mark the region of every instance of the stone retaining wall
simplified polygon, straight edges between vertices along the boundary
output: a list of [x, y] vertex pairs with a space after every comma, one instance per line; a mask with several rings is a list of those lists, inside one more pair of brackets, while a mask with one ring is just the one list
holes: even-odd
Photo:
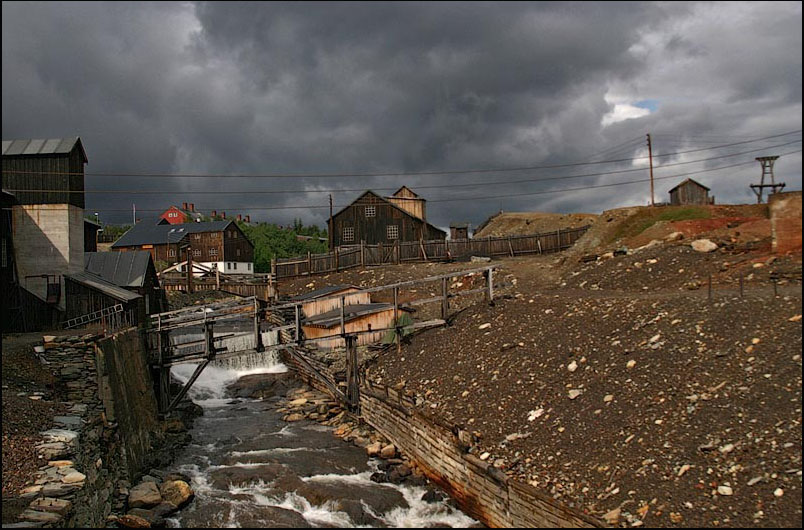
[[105, 339], [92, 335], [63, 338], [58, 342], [46, 343], [41, 358], [66, 392], [69, 415], [54, 417], [52, 429], [42, 432], [42, 441], [36, 447], [42, 463], [35, 483], [22, 491], [22, 497], [31, 500], [30, 506], [21, 516], [21, 526], [31, 523], [70, 528], [107, 526], [107, 517], [114, 511], [123, 510], [130, 481], [143, 470], [152, 449], [151, 438], [158, 430], [155, 399], [137, 330], [130, 330]]
[[[360, 393], [360, 417], [392, 442], [423, 469], [430, 479], [450, 494], [467, 514], [491, 527], [598, 527], [602, 524], [595, 519], [562, 504], [529, 485], [514, 480], [468, 451], [471, 444], [469, 433], [463, 432], [416, 407], [414, 402], [391, 388], [363, 382]], [[289, 365], [299, 377], [318, 389], [327, 392], [326, 386], [301, 362], [289, 361]]]

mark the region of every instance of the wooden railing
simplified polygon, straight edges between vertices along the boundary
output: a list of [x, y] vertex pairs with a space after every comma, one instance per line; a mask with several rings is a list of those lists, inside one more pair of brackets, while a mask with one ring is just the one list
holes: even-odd
[[471, 256], [498, 257], [559, 252], [571, 247], [590, 227], [584, 227], [530, 235], [479, 238], [458, 240], [439, 240], [404, 242], [397, 242], [393, 244], [361, 245], [336, 248], [334, 251], [322, 254], [309, 254], [301, 257], [277, 259], [272, 263], [272, 275], [278, 279], [336, 272], [355, 267], [399, 263], [438, 261], [463, 258]]

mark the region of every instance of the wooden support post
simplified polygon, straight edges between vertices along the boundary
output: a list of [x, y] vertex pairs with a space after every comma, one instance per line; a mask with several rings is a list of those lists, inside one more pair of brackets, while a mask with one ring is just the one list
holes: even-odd
[[216, 350], [215, 351], [214, 341], [213, 322], [204, 322], [205, 346], [205, 352], [207, 360], [211, 360], [215, 358]]
[[264, 351], [264, 347], [262, 341], [260, 326], [260, 323], [259, 316], [260, 318], [259, 303], [255, 296], [254, 303], [254, 322], [255, 344], [255, 349], [258, 353]]
[[510, 255], [512, 257], [516, 256], [515, 255], [513, 250], [510, 235], [507, 239]]
[[180, 401], [184, 396], [200, 375], [204, 368], [211, 362], [210, 359], [206, 359], [200, 364], [198, 366], [195, 371], [191, 377], [178, 394], [173, 400], [170, 404], [165, 412], [170, 412]]
[[365, 241], [361, 239], [360, 248], [360, 261], [361, 267], [365, 267]]
[[270, 262], [271, 270], [271, 277], [275, 282], [277, 279], [277, 263], [276, 258], [272, 258]]
[[556, 233], [557, 235], [557, 251], [559, 251], [562, 249], [561, 234], [561, 229], [559, 228]]
[[490, 305], [494, 305], [494, 301], [493, 296], [494, 296], [493, 289], [493, 269], [489, 268], [486, 273], [487, 279], [487, 300]]
[[340, 296], [340, 322], [341, 336], [345, 338], [345, 295]]
[[399, 288], [394, 286], [393, 290], [394, 306], [394, 318], [395, 336], [397, 348], [397, 353], [401, 353], [401, 328], [399, 324], [398, 299]]
[[307, 264], [308, 268], [307, 270], [308, 274], [312, 274], [313, 273], [312, 264], [312, 255], [310, 251], [308, 251], [307, 254]]
[[441, 315], [442, 320], [446, 321], [448, 313], [448, 280], [445, 276], [442, 280], [441, 293], [442, 294]]
[[193, 293], [193, 276], [192, 253], [192, 249], [189, 245], [186, 250], [187, 256], [186, 264], [187, 266], [187, 275], [186, 279], [187, 285], [187, 290], [188, 294]]
[[394, 243], [395, 257], [395, 264], [399, 264], [401, 260], [401, 248], [400, 243], [398, 238]]
[[353, 335], [348, 335], [344, 337], [346, 344], [346, 354], [347, 398], [349, 408], [354, 412], [359, 411], [359, 365], [356, 344], [356, 337]]
[[334, 254], [335, 272], [339, 272], [339, 254], [338, 247], [335, 247], [334, 252]]
[[220, 290], [220, 271], [216, 263], [215, 268], [216, 286], [216, 290]]
[[294, 338], [296, 343], [296, 345], [300, 345], [301, 341], [301, 337], [300, 314], [300, 305], [295, 305], [295, 334]]

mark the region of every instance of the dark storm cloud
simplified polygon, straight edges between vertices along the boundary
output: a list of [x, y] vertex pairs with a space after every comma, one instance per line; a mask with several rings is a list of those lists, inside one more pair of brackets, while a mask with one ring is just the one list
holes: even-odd
[[[568, 3], [423, 3], [197, 3], [3, 3], [3, 138], [81, 136], [89, 154], [88, 172], [165, 172], [238, 174], [401, 171], [534, 165], [576, 161], [650, 132], [673, 134], [656, 143], [659, 153], [699, 146], [700, 135], [757, 136], [801, 128], [801, 8], [799, 3], [728, 4]], [[412, 187], [460, 182], [498, 182], [525, 178], [576, 174], [612, 169], [595, 166], [572, 170], [434, 177], [335, 179], [170, 180], [87, 177], [90, 189], [158, 188], [164, 196], [88, 196], [88, 208], [158, 208], [189, 200], [202, 210], [225, 210], [283, 223], [295, 217], [324, 224], [327, 209], [267, 211], [258, 208], [328, 203], [326, 195], [313, 190]], [[603, 208], [646, 202], [646, 185], [547, 195], [523, 195], [532, 192], [643, 178], [647, 175], [631, 173], [617, 176], [477, 188], [423, 189], [431, 221], [443, 227], [453, 220], [479, 221], [500, 208], [508, 210], [599, 211]], [[716, 188], [719, 200], [747, 200], [755, 167], [727, 172], [702, 174], [699, 180]], [[800, 188], [801, 156], [779, 162], [791, 174], [787, 184]], [[306, 189], [306, 194], [260, 195], [255, 190]], [[618, 158], [639, 155], [637, 144], [613, 152]], [[359, 192], [335, 193], [335, 204], [347, 204]], [[642, 100], [656, 101], [657, 109], [649, 113], [634, 106]], [[202, 195], [192, 191], [244, 191], [242, 195]], [[672, 181], [663, 181], [657, 188], [664, 195]], [[678, 169], [713, 168], [716, 162]], [[475, 200], [494, 195], [515, 195], [499, 199]], [[437, 202], [457, 197], [475, 201]]]

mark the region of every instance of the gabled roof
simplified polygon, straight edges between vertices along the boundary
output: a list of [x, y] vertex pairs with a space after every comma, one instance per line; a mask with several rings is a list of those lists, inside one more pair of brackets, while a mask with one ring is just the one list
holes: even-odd
[[113, 244], [111, 248], [117, 248], [129, 246], [138, 246], [146, 244], [159, 244], [178, 243], [188, 234], [199, 233], [218, 232], [226, 230], [229, 225], [233, 224], [232, 220], [196, 223], [168, 224], [156, 224], [150, 221], [141, 221], [135, 225]]
[[351, 289], [358, 289], [356, 286], [345, 284], [328, 286], [291, 298], [291, 301], [306, 301], [333, 295], [340, 292]]
[[397, 190], [391, 197], [398, 198], [416, 198], [422, 200], [419, 195], [414, 192], [406, 186], [403, 186]]
[[345, 211], [364, 197], [369, 194], [377, 198], [390, 205], [401, 212], [405, 215], [412, 218], [423, 222], [433, 229], [446, 235], [447, 233], [428, 222], [423, 220], [420, 218], [413, 215], [409, 212], [394, 204], [386, 198], [379, 195], [371, 190], [368, 190], [364, 192], [348, 205], [333, 215], [333, 219]]
[[152, 260], [150, 252], [146, 251], [131, 251], [129, 252], [85, 252], [84, 256], [85, 262], [85, 270], [99, 277], [108, 282], [121, 287], [143, 287], [149, 267]]
[[111, 283], [94, 274], [82, 270], [81, 272], [66, 274], [66, 277], [80, 284], [98, 291], [111, 297], [123, 302], [127, 302], [141, 298], [139, 294], [127, 290]]
[[455, 228], [457, 229], [466, 228], [470, 227], [468, 222], [454, 222], [450, 224], [450, 228]]
[[690, 183], [698, 186], [707, 190], [707, 191], [711, 191], [710, 188], [709, 188], [694, 180], [690, 178], [688, 178], [670, 190], [669, 193], [671, 193], [677, 189], [678, 188], [686, 184]]
[[89, 162], [84, 149], [79, 137], [68, 137], [66, 138], [42, 139], [29, 139], [7, 140], [2, 140], [2, 156], [44, 156], [65, 154], [69, 154], [77, 146], [80, 150], [84, 163]]

